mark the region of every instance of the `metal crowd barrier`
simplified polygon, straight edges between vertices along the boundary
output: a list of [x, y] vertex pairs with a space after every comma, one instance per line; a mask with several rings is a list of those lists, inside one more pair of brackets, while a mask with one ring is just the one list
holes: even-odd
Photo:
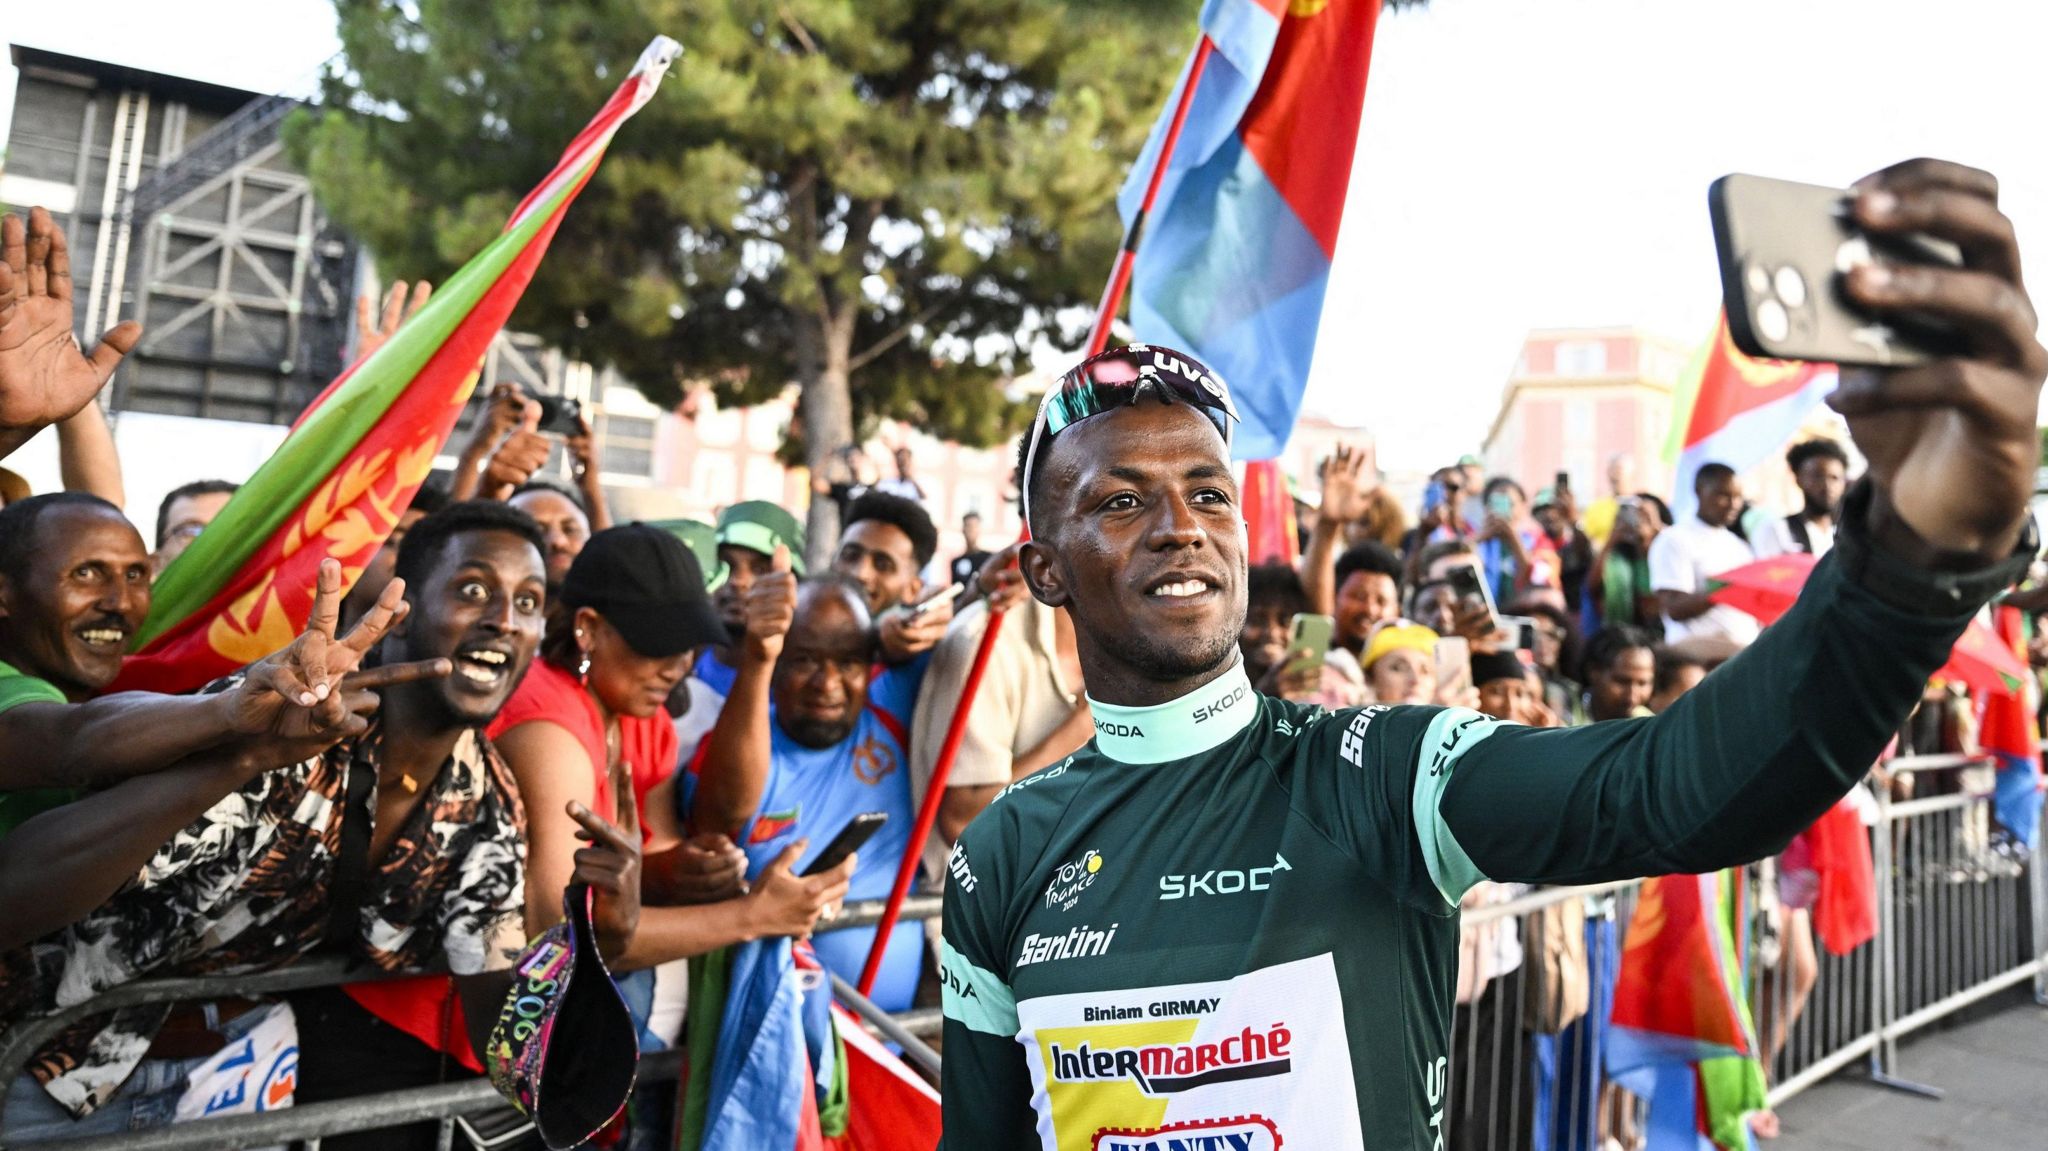
[[[1898, 803], [1879, 793], [1876, 824], [1870, 830], [1877, 899], [1877, 937], [1839, 958], [1822, 948], [1808, 915], [1779, 938], [1774, 964], [1762, 963], [1768, 943], [1753, 929], [1745, 962], [1751, 1014], [1762, 1051], [1770, 1107], [1775, 1108], [1834, 1073], [1860, 1065], [1873, 1085], [1937, 1097], [1942, 1092], [1907, 1079], [1898, 1040], [1993, 995], [2031, 983], [2036, 1000], [2048, 1006], [2048, 841], [2024, 858], [2002, 851], [1989, 835], [1993, 760], [1949, 755], [1899, 758], [1886, 766], [1917, 778], [1920, 796]], [[1466, 991], [1454, 1015], [1445, 1123], [1447, 1151], [1593, 1151], [1611, 1136], [1630, 1148], [1629, 1133], [1644, 1133], [1644, 1103], [1606, 1084], [1604, 1028], [1580, 1026], [1549, 1036], [1528, 1027], [1530, 955], [1524, 954], [1515, 968]], [[1600, 961], [1593, 940], [1608, 922], [1617, 964], [1640, 884], [1633, 881], [1589, 887], [1542, 889], [1467, 909], [1462, 920], [1474, 948], [1491, 944], [1500, 956], [1526, 949], [1541, 916], [1570, 900], [1586, 901], [1589, 964]], [[1750, 900], [1752, 926], [1761, 914]]]
[[[2048, 1006], [2048, 842], [2025, 859], [1999, 850], [1989, 835], [1991, 761], [1958, 755], [1894, 759], [1889, 768], [1928, 784], [1914, 800], [1893, 803], [1881, 791], [1871, 839], [1878, 903], [1877, 936], [1845, 956], [1830, 956], [1815, 938], [1810, 969], [1799, 929], [1781, 935], [1775, 965], [1760, 963], [1763, 941], [1753, 930], [1747, 963], [1751, 1012], [1764, 1052], [1769, 1104], [1775, 1107], [1837, 1071], [1862, 1063], [1871, 1083], [1935, 1096], [1940, 1091], [1905, 1080], [1898, 1040], [1999, 992], [2031, 983], [2036, 999]], [[1607, 1137], [1643, 1132], [1643, 1104], [1608, 1085], [1604, 1072], [1604, 1028], [1581, 1025], [1560, 1035], [1541, 1035], [1529, 1026], [1529, 959], [1466, 988], [1454, 1017], [1446, 1111], [1446, 1151], [1595, 1151]], [[447, 1147], [455, 1119], [503, 1106], [486, 1082], [472, 1080], [243, 1116], [204, 1120], [92, 1142], [108, 1151], [194, 1151], [316, 1141], [322, 1136], [438, 1119]], [[12, 1083], [34, 1050], [71, 1021], [118, 1006], [278, 993], [376, 977], [327, 956], [253, 975], [149, 980], [124, 987], [65, 1011], [19, 1024], [0, 1039], [0, 1076]], [[1526, 892], [1466, 910], [1463, 925], [1502, 955], [1504, 937], [1526, 949], [1540, 918], [1576, 900], [1586, 912], [1589, 964], [1618, 963], [1640, 884], [1633, 881]], [[939, 1031], [939, 1011], [929, 1007], [889, 1016], [835, 978], [837, 997], [878, 1036], [901, 1047], [910, 1062], [935, 1074], [940, 1056], [921, 1040]], [[821, 932], [874, 926], [882, 903], [852, 903]], [[643, 1081], [675, 1078], [680, 1055], [666, 1052], [642, 1060]], [[940, 898], [921, 894], [906, 901], [904, 920], [935, 919]], [[85, 1145], [66, 1140], [10, 1143], [7, 1147]], [[1811, 986], [1795, 1009], [1808, 970]]]
[[[0, 1151], [31, 1148], [88, 1148], [98, 1151], [218, 1151], [299, 1143], [314, 1151], [322, 1137], [432, 1121], [439, 1122], [439, 1147], [451, 1148], [456, 1120], [507, 1107], [486, 1079], [478, 1078], [287, 1108], [273, 1112], [202, 1119], [118, 1136], [0, 1141]], [[6, 1086], [19, 1077], [36, 1050], [72, 1023], [120, 1007], [154, 1003], [195, 1002], [275, 994], [392, 977], [371, 968], [351, 967], [341, 955], [318, 955], [287, 966], [259, 973], [154, 979], [135, 982], [60, 1011], [20, 1023], [0, 1035], [0, 1119], [7, 1109]], [[937, 1034], [941, 1019], [937, 1008], [917, 1009], [891, 1016], [835, 978], [835, 995], [878, 1037], [898, 1045], [914, 1064], [936, 1073], [940, 1058], [921, 1038]], [[819, 924], [820, 933], [875, 926], [882, 916], [883, 900], [846, 903], [837, 919]], [[680, 1050], [643, 1055], [637, 1079], [643, 1083], [674, 1081], [682, 1067]], [[941, 904], [937, 895], [914, 895], [906, 899], [900, 918], [919, 921], [937, 918]]]

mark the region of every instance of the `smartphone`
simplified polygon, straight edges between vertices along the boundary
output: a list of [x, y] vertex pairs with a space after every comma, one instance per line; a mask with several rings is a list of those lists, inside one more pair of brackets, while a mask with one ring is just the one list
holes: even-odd
[[1289, 674], [1312, 666], [1320, 670], [1326, 659], [1334, 634], [1335, 621], [1332, 616], [1313, 613], [1296, 613], [1290, 621], [1288, 646], [1284, 659], [1284, 667]]
[[1553, 490], [1557, 495], [1570, 492], [1570, 477], [1568, 472], [1560, 471], [1555, 476]]
[[889, 820], [886, 812], [875, 811], [857, 814], [844, 825], [822, 852], [800, 873], [801, 877], [809, 877], [835, 868], [868, 841]]
[[944, 588], [909, 606], [907, 610], [911, 618], [920, 618], [935, 609], [941, 604], [949, 602], [965, 592], [966, 584], [948, 584]]
[[1447, 491], [1445, 486], [1441, 481], [1431, 480], [1425, 487], [1423, 499], [1423, 510], [1425, 514], [1435, 511], [1444, 504], [1447, 497]]
[[1861, 264], [1962, 266], [1961, 251], [1954, 244], [1924, 236], [1880, 236], [1863, 231], [1850, 215], [1850, 195], [1844, 190], [1733, 173], [1716, 180], [1709, 188], [1709, 205], [1723, 287], [1723, 302], [1732, 341], [1744, 354], [1754, 357], [1878, 366], [1910, 365], [1957, 353], [1962, 343], [1947, 324], [1893, 315], [1878, 318], [1850, 301], [1843, 290], [1843, 275]]
[[1459, 564], [1449, 568], [1444, 575], [1460, 603], [1475, 600], [1485, 604], [1494, 630], [1498, 630], [1500, 618], [1489, 587], [1479, 568], [1473, 564]]
[[1502, 615], [1497, 617], [1499, 630], [1507, 634], [1506, 646], [1514, 650], [1525, 651], [1534, 651], [1536, 620], [1531, 617]]
[[1438, 639], [1434, 653], [1438, 698], [1455, 706], [1461, 702], [1473, 685], [1471, 672], [1469, 643], [1463, 636], [1448, 636]]
[[1514, 506], [1513, 497], [1502, 491], [1498, 491], [1486, 499], [1486, 507], [1489, 514], [1505, 520], [1510, 519], [1514, 512]]
[[557, 396], [541, 396], [535, 400], [541, 407], [541, 416], [537, 431], [568, 437], [582, 434], [580, 402], [572, 398]]

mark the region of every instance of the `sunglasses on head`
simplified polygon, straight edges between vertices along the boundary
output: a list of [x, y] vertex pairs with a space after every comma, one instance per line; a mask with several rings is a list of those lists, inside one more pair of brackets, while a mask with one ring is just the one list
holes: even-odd
[[1030, 483], [1038, 452], [1046, 441], [1083, 420], [1136, 403], [1140, 397], [1151, 391], [1162, 403], [1185, 402], [1200, 412], [1218, 429], [1228, 449], [1238, 417], [1220, 377], [1193, 356], [1164, 347], [1137, 344], [1092, 356], [1063, 375], [1046, 393], [1030, 431], [1022, 475], [1025, 524], [1031, 524]]

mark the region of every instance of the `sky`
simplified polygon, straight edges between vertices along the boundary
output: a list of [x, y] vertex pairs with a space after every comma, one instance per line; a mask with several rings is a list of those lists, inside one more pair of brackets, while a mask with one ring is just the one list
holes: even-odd
[[[1719, 296], [1705, 197], [1708, 183], [1731, 170], [1840, 186], [1893, 161], [1924, 154], [1959, 160], [1997, 172], [2030, 268], [2048, 267], [2048, 150], [2040, 146], [2048, 78], [2037, 57], [2048, 36], [2048, 6], [1998, 0], [1438, 0], [1383, 17], [1370, 73], [1357, 157], [1305, 407], [1373, 432], [1384, 468], [1423, 469], [1480, 446], [1525, 333], [1533, 328], [1636, 325], [1695, 344], [1710, 333]], [[21, 0], [0, 32], [16, 42], [262, 91], [300, 90], [338, 46], [326, 0], [83, 0], [30, 7]], [[0, 60], [0, 133], [12, 112], [13, 68]], [[1197, 0], [1189, 0], [1191, 45]]]

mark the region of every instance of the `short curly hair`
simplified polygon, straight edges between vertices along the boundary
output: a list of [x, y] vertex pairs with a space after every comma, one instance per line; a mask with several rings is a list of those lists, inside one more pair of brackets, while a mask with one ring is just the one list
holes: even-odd
[[929, 513], [915, 500], [885, 492], [869, 490], [854, 500], [847, 509], [842, 526], [842, 532], [863, 521], [872, 520], [898, 527], [910, 541], [916, 565], [920, 570], [929, 565], [938, 548], [938, 533]]
[[455, 536], [475, 532], [498, 531], [524, 538], [542, 555], [546, 555], [546, 535], [533, 517], [504, 503], [490, 500], [468, 500], [451, 504], [423, 518], [409, 530], [400, 544], [394, 567], [394, 576], [405, 581], [408, 598], [419, 588], [440, 559], [446, 543]]

